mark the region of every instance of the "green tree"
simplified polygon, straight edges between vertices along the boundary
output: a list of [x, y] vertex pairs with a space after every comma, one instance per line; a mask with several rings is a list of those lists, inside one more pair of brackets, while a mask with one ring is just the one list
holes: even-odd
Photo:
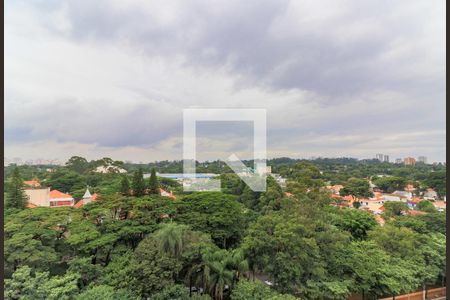
[[143, 177], [143, 173], [142, 169], [136, 170], [133, 176], [132, 185], [133, 195], [137, 197], [140, 197], [144, 195], [145, 193], [145, 182]]
[[78, 156], [72, 156], [66, 163], [66, 167], [69, 169], [78, 173], [82, 173], [86, 172], [89, 168], [89, 164], [87, 160], [85, 158]]
[[414, 265], [411, 261], [391, 257], [373, 241], [354, 241], [341, 250], [343, 251], [340, 255], [341, 260], [340, 267], [344, 273], [350, 274], [353, 281], [352, 290], [363, 295], [363, 299], [368, 296], [380, 298], [378, 297], [389, 295], [396, 295], [413, 291], [417, 288], [419, 284]]
[[436, 213], [437, 211], [437, 210], [434, 206], [432, 202], [427, 200], [422, 200], [424, 201], [420, 201], [417, 205], [416, 208], [421, 211], [432, 213]]
[[122, 175], [122, 176], [120, 184], [120, 193], [123, 195], [129, 195], [130, 193], [130, 183], [127, 176], [126, 175]]
[[278, 300], [276, 299], [283, 300], [291, 300], [300, 299], [288, 294], [280, 294], [273, 290], [268, 286], [259, 281], [253, 281], [242, 279], [244, 280], [240, 280], [236, 287], [233, 290], [231, 294], [231, 299], [234, 300]]
[[393, 201], [389, 201], [384, 203], [384, 215], [388, 216], [386, 217], [391, 217], [400, 216], [405, 212], [409, 211], [409, 208], [407, 204], [403, 202]]
[[434, 232], [438, 232], [444, 234], [446, 234], [446, 214], [444, 213], [430, 213], [428, 214], [422, 215], [415, 217], [419, 220], [424, 222], [425, 224], [426, 230], [431, 233]]
[[152, 168], [151, 173], [149, 180], [148, 191], [149, 189], [149, 194], [158, 194], [160, 193], [159, 189], [159, 185], [157, 177], [155, 168]]
[[15, 271], [11, 279], [5, 279], [5, 292], [4, 294], [6, 299], [37, 299], [64, 300], [72, 299], [78, 292], [78, 288], [77, 284], [78, 278], [78, 274], [70, 273], [63, 276], [57, 276], [49, 277], [49, 272], [33, 272], [31, 268], [27, 266], [23, 266]]
[[374, 184], [378, 186], [379, 188], [388, 193], [391, 193], [397, 190], [403, 190], [406, 184], [407, 184], [407, 180], [405, 178], [393, 176], [389, 176], [391, 177], [380, 177], [373, 180]]
[[24, 184], [19, 171], [19, 167], [15, 167], [12, 174], [10, 181], [8, 182], [7, 189], [6, 193], [7, 193], [5, 204], [5, 208], [13, 208], [22, 209], [26, 207], [28, 199], [24, 191]]
[[[65, 168], [60, 168], [55, 172], [51, 173], [50, 177], [45, 184], [52, 187], [52, 189], [56, 189], [66, 193], [71, 193], [75, 191], [79, 190], [84, 192], [88, 183], [86, 179], [86, 175], [82, 175], [72, 170]], [[96, 185], [91, 182], [91, 186]]]
[[163, 227], [154, 234], [154, 237], [157, 242], [159, 247], [161, 251], [175, 257], [179, 257], [181, 254], [185, 245], [185, 238], [184, 236], [189, 227], [185, 225], [181, 225], [174, 223], [163, 224]]
[[131, 292], [127, 290], [123, 289], [115, 289], [114, 287], [107, 285], [93, 285], [75, 297], [76, 300], [126, 300], [124, 299], [137, 300], [142, 298], [136, 296]]
[[237, 244], [240, 240], [247, 225], [246, 215], [243, 206], [237, 201], [235, 196], [217, 192], [200, 192], [193, 193], [182, 198], [178, 206], [178, 212], [176, 218], [178, 222], [190, 225], [193, 230], [200, 231], [210, 234], [214, 242], [219, 246], [225, 248], [231, 247]]
[[370, 190], [369, 180], [356, 178], [351, 178], [344, 184], [344, 188], [341, 189], [340, 194], [343, 196], [352, 195], [359, 198], [365, 198], [373, 196], [373, 194]]
[[158, 244], [151, 235], [143, 240], [136, 249], [130, 263], [130, 274], [124, 279], [130, 282], [130, 289], [138, 292], [141, 296], [146, 298], [157, 292], [161, 291], [166, 287], [175, 283], [175, 279], [182, 268], [181, 262], [175, 258], [167, 255], [161, 252]]
[[446, 174], [446, 170], [441, 170], [443, 171], [429, 172], [426, 178], [423, 182], [423, 184], [427, 187], [435, 189], [439, 196], [442, 197], [446, 195], [446, 185], [447, 179]]
[[348, 231], [354, 238], [358, 240], [362, 240], [366, 238], [367, 232], [375, 228], [378, 224], [373, 214], [369, 213], [365, 211], [354, 209], [344, 209], [341, 213], [337, 219], [336, 225], [343, 230]]
[[233, 282], [234, 274], [230, 264], [228, 262], [228, 251], [222, 249], [206, 255], [205, 256], [206, 263], [205, 274], [208, 288], [210, 295], [214, 297], [214, 299], [222, 300], [224, 296], [224, 290], [226, 285], [230, 286]]
[[397, 227], [389, 225], [384, 226], [368, 233], [369, 239], [375, 242], [385, 251], [391, 255], [395, 257], [403, 258], [410, 258], [416, 255], [416, 250], [419, 246], [419, 235], [415, 232], [410, 229], [402, 227]]
[[190, 298], [185, 286], [177, 284], [175, 284], [165, 288], [161, 291], [155, 294], [151, 297], [150, 296], [150, 300], [189, 300]]

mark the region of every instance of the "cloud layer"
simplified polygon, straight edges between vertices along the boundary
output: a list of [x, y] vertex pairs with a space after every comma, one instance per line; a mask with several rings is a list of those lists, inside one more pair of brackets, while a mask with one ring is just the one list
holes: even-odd
[[[268, 154], [277, 157], [342, 156], [371, 157], [380, 152], [396, 157], [426, 155], [430, 160], [445, 161], [445, 1], [410, 1], [407, 6], [401, 1], [97, 1], [17, 1], [5, 3], [5, 156], [29, 158], [64, 158], [82, 154], [92, 158], [107, 156], [125, 160], [144, 161], [182, 158], [182, 109], [192, 107], [266, 108], [268, 117]], [[204, 158], [217, 158], [229, 151], [246, 151], [245, 139], [237, 130], [227, 146], [205, 134], [203, 142], [210, 146], [216, 141], [214, 150], [204, 154]]]

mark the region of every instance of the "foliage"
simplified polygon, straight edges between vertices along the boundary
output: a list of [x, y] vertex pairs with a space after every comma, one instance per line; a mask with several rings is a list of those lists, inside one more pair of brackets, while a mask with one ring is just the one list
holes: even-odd
[[129, 291], [122, 289], [117, 290], [111, 286], [105, 285], [96, 285], [89, 288], [78, 295], [77, 295], [75, 299], [78, 300], [128, 300], [128, 299], [132, 300], [136, 300], [141, 299]]
[[132, 183], [132, 187], [133, 195], [137, 197], [143, 196], [145, 193], [145, 182], [143, 177], [143, 173], [142, 169], [138, 169], [140, 170], [135, 171], [133, 176]]
[[368, 180], [364, 179], [355, 178], [351, 178], [344, 184], [344, 188], [341, 189], [340, 194], [340, 195], [344, 196], [348, 195], [352, 195], [359, 198], [364, 198], [371, 197], [374, 195], [373, 194], [370, 190], [370, 186]]
[[418, 203], [416, 207], [418, 210], [426, 212], [433, 213], [437, 212], [437, 210], [434, 206], [432, 202], [427, 200], [423, 200]]
[[225, 248], [234, 246], [239, 242], [246, 227], [246, 215], [243, 207], [238, 202], [234, 196], [224, 194], [217, 192], [200, 192], [187, 195], [182, 199], [178, 209], [176, 220], [182, 223], [191, 225], [194, 230], [205, 232], [210, 234], [215, 243], [219, 246]]
[[[442, 284], [445, 280], [446, 213], [431, 212], [414, 216], [404, 213], [408, 208], [401, 202], [384, 203], [386, 224], [380, 227], [370, 213], [353, 208], [340, 209], [330, 205], [332, 199], [322, 187], [326, 184], [342, 184], [361, 197], [366, 191], [368, 179], [390, 183], [384, 188], [397, 189], [405, 182], [414, 184], [421, 191], [432, 186], [442, 197], [446, 165], [420, 165], [408, 167], [369, 160], [360, 161], [346, 158], [334, 159], [298, 160], [283, 158], [268, 160], [272, 170], [288, 179], [287, 188], [281, 188], [271, 175], [267, 179], [267, 191], [255, 193], [221, 161], [197, 163], [197, 171], [221, 174], [223, 192], [184, 193], [178, 182], [165, 178], [157, 178], [162, 187], [175, 191], [177, 198], [172, 199], [155, 194], [145, 195], [145, 182], [141, 172], [182, 172], [182, 161], [141, 164], [122, 163], [106, 158], [89, 162], [76, 156], [65, 166], [19, 166], [20, 174], [26, 179], [39, 178], [44, 186], [50, 186], [79, 198], [88, 186], [91, 191], [99, 194], [98, 200], [80, 208], [64, 207], [57, 208], [9, 209], [4, 212], [5, 251], [5, 298], [10, 299], [186, 299], [319, 299], [346, 299], [353, 293], [364, 294], [366, 299], [397, 295], [428, 286]], [[136, 173], [130, 187], [124, 180], [125, 175], [94, 173], [92, 169], [103, 165], [119, 166]], [[16, 166], [5, 167], [6, 187], [11, 180]], [[426, 201], [417, 208], [432, 212], [430, 204]], [[257, 278], [266, 278], [274, 284], [268, 287]], [[137, 185], [144, 190], [140, 195], [132, 194]], [[246, 166], [252, 166], [254, 161], [245, 161]]]
[[130, 183], [127, 176], [125, 175], [123, 175], [121, 179], [120, 186], [120, 193], [125, 196], [130, 194]]
[[48, 299], [52, 300], [67, 299], [71, 299], [78, 291], [77, 281], [78, 279], [78, 274], [67, 274], [64, 276], [57, 276], [49, 277], [49, 272], [32, 272], [31, 268], [27, 266], [23, 266], [15, 271], [11, 279], [5, 279], [5, 299]]
[[24, 209], [28, 201], [27, 197], [24, 191], [24, 185], [23, 180], [21, 177], [19, 169], [15, 167], [12, 174], [11, 178], [7, 185], [6, 192], [7, 195], [5, 201], [5, 207], [9, 208]]
[[241, 280], [233, 291], [231, 295], [232, 300], [266, 300], [285, 299], [289, 300], [300, 299], [293, 296], [286, 294], [280, 294], [274, 291], [268, 286], [259, 281]]
[[159, 194], [159, 185], [158, 180], [156, 175], [156, 171], [154, 168], [151, 170], [151, 174], [149, 180], [148, 190], [149, 194]]
[[383, 177], [375, 178], [373, 181], [375, 185], [384, 191], [388, 193], [391, 193], [397, 190], [403, 190], [407, 182], [408, 181], [404, 178], [395, 176], [392, 176], [388, 177]]
[[336, 220], [336, 225], [343, 230], [348, 231], [352, 235], [354, 239], [361, 240], [365, 239], [367, 235], [367, 232], [375, 228], [378, 224], [373, 215], [365, 211], [353, 209], [344, 209]]
[[400, 216], [401, 215], [405, 212], [409, 211], [409, 209], [406, 203], [397, 201], [388, 201], [384, 203], [384, 215], [388, 217]]

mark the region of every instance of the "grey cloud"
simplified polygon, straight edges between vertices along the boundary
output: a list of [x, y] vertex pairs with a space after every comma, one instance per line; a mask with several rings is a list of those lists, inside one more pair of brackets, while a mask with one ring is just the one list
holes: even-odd
[[[349, 95], [368, 89], [397, 88], [420, 90], [424, 88], [431, 89], [442, 85], [444, 74], [431, 71], [434, 80], [429, 80], [427, 72], [412, 79], [408, 73], [410, 67], [420, 60], [426, 59], [427, 52], [434, 47], [443, 47], [443, 45], [425, 45], [428, 35], [439, 35], [423, 28], [435, 14], [435, 7], [444, 4], [418, 1], [405, 8], [404, 3], [397, 1], [342, 1], [343, 11], [331, 14], [328, 18], [302, 22], [301, 18], [320, 11], [311, 8], [311, 2], [301, 1], [298, 10], [306, 11], [296, 20], [290, 13], [292, 1], [262, 1], [229, 2], [226, 6], [223, 2], [177, 2], [177, 7], [172, 9], [174, 21], [158, 22], [158, 4], [151, 2], [145, 6], [133, 5], [116, 7], [109, 2], [69, 1], [64, 7], [72, 29], [66, 34], [80, 40], [93, 40], [128, 44], [140, 51], [159, 56], [181, 55], [186, 58], [186, 63], [193, 66], [204, 65], [212, 67], [229, 66], [233, 71], [244, 75], [248, 84], [267, 84], [276, 89], [287, 89], [296, 88], [319, 91], [329, 96]], [[411, 48], [404, 55], [393, 60], [383, 59], [383, 55], [409, 44]], [[328, 2], [322, 2], [322, 11], [333, 9], [326, 7]]]
[[[107, 64], [110, 72], [126, 74], [100, 82], [106, 95], [98, 97], [104, 91], [77, 91], [68, 89], [43, 96], [24, 85], [13, 87], [15, 93], [24, 88], [28, 91], [20, 96], [9, 93], [6, 98], [6, 141], [11, 143], [52, 139], [62, 143], [75, 142], [111, 147], [156, 145], [168, 138], [181, 134], [181, 110], [188, 106], [213, 107], [264, 107], [268, 109], [269, 146], [282, 152], [289, 145], [294, 153], [301, 153], [300, 149], [330, 154], [346, 150], [350, 153], [364, 153], [390, 147], [404, 153], [416, 149], [426, 152], [423, 141], [427, 134], [445, 128], [445, 56], [444, 1], [410, 1], [407, 6], [401, 1], [264, 1], [192, 1], [188, 2], [146, 1], [59, 1], [21, 2], [48, 32], [47, 39], [61, 41], [75, 47], [68, 55], [56, 45], [52, 53], [67, 60], [75, 53], [84, 60], [84, 52], [94, 49], [107, 55], [115, 51], [136, 59], [131, 66], [116, 61], [113, 54], [96, 68], [94, 59], [92, 69], [84, 70], [88, 63], [70, 65], [76, 72], [61, 73], [70, 81], [84, 72], [96, 71]], [[208, 136], [219, 130], [232, 144], [229, 149], [239, 151], [239, 135], [245, 128], [236, 126], [231, 129], [208, 127], [201, 132]], [[437, 149], [446, 149], [440, 134], [426, 140]], [[155, 69], [154, 59], [161, 59], [163, 66], [174, 65], [169, 71], [141, 72]], [[7, 11], [19, 14], [23, 10], [16, 3], [6, 3]], [[81, 87], [96, 86], [97, 81], [81, 81]], [[422, 135], [405, 136], [407, 132], [422, 132]], [[172, 73], [180, 70], [189, 72], [180, 76]], [[148, 81], [132, 77], [149, 75]], [[226, 84], [216, 83], [232, 81], [233, 90]], [[44, 62], [52, 62], [54, 57], [45, 57]], [[221, 80], [210, 79], [217, 73]], [[14, 77], [15, 82], [22, 82], [22, 78]], [[53, 82], [49, 80], [44, 83], [51, 87]], [[290, 93], [297, 95], [290, 98], [285, 97]], [[304, 144], [291, 144], [293, 140]], [[17, 67], [7, 70], [19, 71]], [[29, 68], [37, 68], [30, 63]]]

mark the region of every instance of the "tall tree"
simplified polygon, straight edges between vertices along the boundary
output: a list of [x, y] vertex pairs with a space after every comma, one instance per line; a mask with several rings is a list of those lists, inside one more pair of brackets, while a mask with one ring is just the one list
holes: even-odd
[[72, 156], [66, 163], [67, 168], [69, 168], [69, 169], [79, 173], [83, 173], [89, 169], [89, 165], [88, 161], [84, 158], [79, 156]]
[[132, 182], [132, 185], [133, 195], [139, 197], [144, 195], [145, 191], [145, 182], [143, 177], [143, 173], [142, 169], [138, 169], [140, 170], [135, 171]]
[[156, 174], [155, 168], [152, 168], [151, 173], [149, 180], [149, 187], [148, 185], [149, 194], [159, 194], [159, 185]]
[[158, 245], [161, 252], [166, 253], [175, 257], [178, 257], [181, 253], [183, 251], [184, 241], [183, 235], [188, 228], [188, 226], [184, 225], [179, 225], [175, 223], [166, 224], [159, 230], [155, 234], [155, 239]]
[[5, 206], [8, 208], [16, 208], [21, 209], [25, 208], [28, 200], [26, 195], [24, 191], [24, 187], [23, 180], [21, 177], [18, 167], [15, 167], [10, 181], [8, 185], [7, 192], [7, 196]]
[[123, 175], [121, 180], [120, 187], [120, 193], [123, 195], [129, 195], [130, 189], [130, 183], [127, 176], [125, 175]]
[[341, 196], [352, 195], [356, 197], [364, 198], [373, 196], [372, 192], [370, 190], [370, 186], [368, 180], [364, 179], [354, 178], [350, 178], [345, 184], [344, 188], [340, 191]]

